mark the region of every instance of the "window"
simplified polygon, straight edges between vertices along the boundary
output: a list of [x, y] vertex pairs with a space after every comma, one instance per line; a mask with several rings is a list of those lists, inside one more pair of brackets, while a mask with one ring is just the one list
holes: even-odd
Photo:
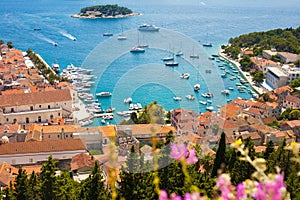
[[14, 125], [17, 121], [17, 119], [13, 119], [13, 120]]
[[32, 111], [33, 110], [33, 106], [30, 106], [30, 110]]
[[11, 108], [11, 112], [14, 112], [14, 108]]
[[60, 138], [60, 135], [57, 135], [57, 138]]
[[50, 136], [52, 135], [48, 135], [48, 138], [52, 137]]
[[66, 135], [66, 138], [68, 138], [68, 135]]
[[10, 121], [8, 120], [10, 119], [6, 118], [6, 122]]
[[26, 119], [26, 123], [29, 123], [29, 118], [27, 117]]
[[41, 116], [38, 116], [38, 122], [39, 122], [43, 121], [41, 120]]
[[33, 158], [29, 158], [29, 163], [33, 163]]
[[60, 113], [58, 113], [58, 116], [60, 116]]
[[48, 105], [48, 109], [50, 109], [50, 105]]
[[53, 115], [50, 115], [50, 119], [52, 120], [53, 119]]
[[43, 106], [39, 105], [39, 109], [40, 108]]

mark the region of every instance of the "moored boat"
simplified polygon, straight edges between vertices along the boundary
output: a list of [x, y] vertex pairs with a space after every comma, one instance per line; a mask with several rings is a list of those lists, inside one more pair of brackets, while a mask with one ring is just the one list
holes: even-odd
[[165, 66], [178, 66], [179, 64], [179, 63], [174, 61], [170, 61], [170, 62], [165, 63]]
[[137, 46], [135, 46], [129, 51], [132, 53], [144, 53], [145, 51], [145, 49]]
[[190, 75], [189, 73], [184, 73], [180, 75], [180, 78], [185, 79], [189, 79]]
[[97, 93], [96, 96], [99, 97], [107, 97], [112, 96], [112, 93], [108, 92], [99, 92], [101, 93]]
[[188, 95], [185, 97], [189, 100], [194, 100], [195, 98], [195, 96], [193, 95]]
[[140, 31], [150, 31], [154, 32], [155, 31], [159, 31], [160, 28], [154, 25], [144, 24], [143, 24], [139, 26], [138, 29]]
[[198, 83], [194, 85], [194, 91], [199, 91], [200, 88], [200, 84]]
[[206, 110], [211, 111], [215, 110], [214, 109], [214, 107], [212, 106], [208, 106], [207, 105]]
[[200, 104], [206, 105], [208, 103], [205, 101], [199, 101]]
[[107, 32], [105, 32], [104, 31], [103, 36], [113, 36], [113, 33]]
[[174, 96], [173, 99], [176, 101], [181, 101], [182, 99], [182, 98], [178, 96]]

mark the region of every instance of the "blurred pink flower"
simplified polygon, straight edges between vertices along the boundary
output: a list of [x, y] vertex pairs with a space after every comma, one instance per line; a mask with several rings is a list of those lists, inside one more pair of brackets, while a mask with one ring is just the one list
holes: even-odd
[[195, 149], [191, 149], [189, 153], [188, 157], [186, 161], [188, 165], [195, 164], [198, 160], [198, 158], [196, 156], [196, 150]]
[[186, 146], [183, 144], [178, 145], [174, 144], [171, 144], [171, 151], [170, 156], [175, 159], [179, 161], [182, 159], [185, 159], [186, 156], [188, 151], [187, 150]]

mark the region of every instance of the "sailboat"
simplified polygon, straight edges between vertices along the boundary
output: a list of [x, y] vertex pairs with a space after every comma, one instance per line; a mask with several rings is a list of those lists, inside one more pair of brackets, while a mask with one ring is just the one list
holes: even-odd
[[117, 37], [118, 40], [126, 40], [127, 38], [123, 33], [123, 27], [122, 25], [122, 30], [121, 35], [120, 33]]
[[[205, 47], [212, 47], [212, 43], [206, 41], [206, 42], [202, 44], [204, 48]], [[206, 38], [208, 37], [208, 33], [207, 36]], [[206, 40], [207, 40], [208, 39], [206, 39]]]
[[[170, 50], [169, 51], [168, 50], [169, 54], [161, 59], [163, 60], [161, 61], [170, 61], [174, 60], [174, 57]], [[169, 44], [169, 49], [170, 49], [170, 45]]]
[[132, 53], [144, 53], [145, 51], [145, 49], [141, 47], [140, 48], [139, 41], [139, 33], [137, 33], [138, 37], [138, 44], [133, 47], [132, 48], [130, 51]]
[[[200, 85], [199, 83], [197, 83], [196, 83], [193, 88], [194, 88], [194, 91], [197, 92], [199, 91], [201, 86]], [[198, 80], [199, 78], [199, 67], [198, 65], [197, 76], [197, 82], [200, 80]]]
[[181, 47], [179, 51], [177, 51], [176, 56], [182, 56], [183, 55], [182, 48], [182, 44], [181, 42]]
[[189, 58], [199, 58], [199, 55], [194, 53], [194, 46], [193, 49], [193, 54], [189, 56], [191, 57]]
[[[148, 48], [149, 46], [149, 45], [144, 43], [140, 43], [140, 39], [138, 45], [139, 48]], [[139, 36], [139, 31], [138, 33], [138, 38]], [[143, 41], [144, 39], [144, 34], [143, 36]]]
[[174, 53], [172, 53], [172, 59], [170, 61], [165, 63], [165, 66], [177, 66], [180, 64], [178, 62], [174, 61]]

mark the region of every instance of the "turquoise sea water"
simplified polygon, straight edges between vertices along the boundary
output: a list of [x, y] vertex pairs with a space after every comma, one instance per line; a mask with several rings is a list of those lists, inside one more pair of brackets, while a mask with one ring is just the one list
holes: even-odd
[[[235, 81], [230, 81], [229, 78], [223, 79], [219, 76], [223, 71], [218, 68], [219, 63], [207, 59], [212, 54], [217, 54], [221, 44], [227, 43], [229, 38], [245, 33], [268, 30], [275, 28], [298, 27], [300, 23], [300, 4], [295, 0], [289, 0], [284, 2], [277, 0], [258, 1], [216, 0], [205, 1], [187, 0], [142, 1], [134, 0], [111, 1], [61, 0], [18, 0], [14, 1], [2, 0], [0, 4], [1, 25], [0, 34], [0, 39], [13, 42], [17, 48], [24, 50], [29, 48], [38, 53], [50, 64], [55, 60], [64, 68], [70, 63], [92, 69], [97, 77], [97, 83], [91, 92], [109, 91], [114, 93], [111, 98], [99, 99], [105, 109], [111, 105], [119, 111], [128, 109], [128, 105], [123, 103], [123, 99], [131, 96], [135, 102], [139, 102], [144, 105], [156, 100], [167, 109], [174, 109], [181, 106], [185, 108], [203, 112], [206, 106], [199, 104], [198, 100], [204, 100], [200, 93], [209, 92], [214, 92], [213, 106], [224, 104], [227, 100], [239, 97], [252, 98], [248, 92], [240, 93], [236, 90]], [[79, 13], [81, 7], [108, 3], [114, 3], [131, 8], [135, 12], [143, 14], [141, 16], [119, 19], [99, 19], [95, 20], [70, 18], [70, 14]], [[179, 67], [165, 67], [161, 58], [167, 55], [169, 51], [176, 51], [182, 48], [185, 56], [178, 59]], [[143, 33], [138, 35], [136, 27], [143, 23], [154, 24], [162, 28], [158, 33]], [[149, 44], [149, 48], [144, 54], [134, 55], [129, 52], [130, 48], [137, 43], [138, 37], [140, 42]], [[234, 91], [227, 97], [219, 92], [227, 87], [234, 87]], [[123, 30], [128, 39], [123, 41], [118, 41], [115, 36]], [[198, 81], [201, 85], [201, 90], [199, 94], [194, 93], [192, 87]], [[185, 72], [191, 73], [190, 80], [180, 80], [179, 75]], [[201, 44], [205, 42], [213, 42], [213, 48], [203, 48]], [[195, 101], [189, 101], [184, 98], [189, 94], [193, 94], [197, 97]], [[201, 58], [192, 60], [188, 56], [194, 52], [198, 53]], [[102, 32], [112, 32], [115, 37], [103, 37]], [[182, 97], [182, 101], [176, 102], [172, 99], [174, 95]], [[76, 42], [70, 39], [68, 34], [77, 37]], [[41, 31], [33, 31], [34, 27], [40, 27]], [[58, 47], [53, 46], [51, 42], [58, 42]], [[204, 73], [209, 68], [213, 73]], [[117, 122], [121, 119], [116, 117]]]

